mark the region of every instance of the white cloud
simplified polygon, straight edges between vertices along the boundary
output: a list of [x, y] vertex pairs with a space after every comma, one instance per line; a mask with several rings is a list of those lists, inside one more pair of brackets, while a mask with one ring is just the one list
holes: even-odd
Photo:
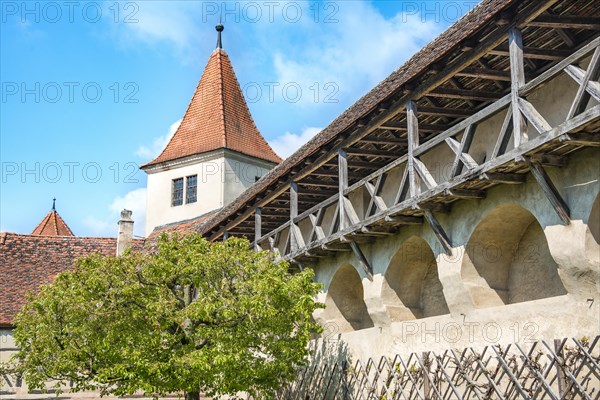
[[[298, 103], [306, 106], [315, 102], [317, 107], [322, 106], [324, 96], [329, 94], [338, 99], [348, 96], [352, 99], [356, 98], [388, 75], [432, 38], [442, 30], [441, 26], [429, 21], [425, 21], [419, 16], [399, 13], [388, 20], [369, 2], [339, 2], [338, 23], [313, 25], [310, 36], [320, 40], [305, 40], [297, 51], [281, 51], [275, 54], [274, 63], [277, 79], [281, 84], [295, 81], [306, 93]], [[319, 84], [321, 91], [320, 101], [314, 101], [314, 90], [304, 90], [304, 88], [314, 88], [315, 83]], [[337, 87], [340, 93], [332, 94]], [[327, 83], [333, 84], [328, 88], [324, 88]]]
[[111, 203], [102, 217], [94, 215], [90, 215], [83, 219], [83, 223], [89, 230], [91, 236], [99, 236], [116, 237], [118, 228], [117, 223], [120, 217], [120, 213], [124, 208], [132, 211], [132, 217], [134, 221], [134, 236], [144, 236], [145, 226], [146, 202], [146, 188], [139, 188], [128, 192], [122, 196], [116, 196]]
[[151, 145], [147, 146], [143, 145], [138, 148], [135, 153], [139, 157], [145, 159], [152, 159], [157, 156], [163, 150], [178, 128], [182, 121], [180, 118], [179, 120], [170, 125], [169, 131], [165, 134], [161, 136], [154, 138]]
[[133, 41], [140, 41], [147, 44], [152, 44], [163, 42], [173, 45], [178, 50], [186, 50], [201, 33], [198, 25], [194, 18], [197, 13], [198, 5], [192, 2], [149, 1], [137, 2], [121, 1], [117, 4], [110, 2], [104, 15], [112, 21], [119, 21], [114, 25], [115, 29], [122, 28], [117, 31], [122, 39]]
[[322, 128], [312, 127], [307, 127], [300, 134], [296, 134], [289, 132], [287, 132], [271, 140], [270, 144], [277, 154], [283, 158], [287, 158], [318, 133], [322, 130]]

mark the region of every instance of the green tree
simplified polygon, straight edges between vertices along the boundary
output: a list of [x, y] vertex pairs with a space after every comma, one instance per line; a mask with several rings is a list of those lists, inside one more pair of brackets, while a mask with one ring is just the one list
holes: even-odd
[[198, 399], [200, 392], [213, 396], [246, 391], [252, 394], [273, 394], [277, 387], [293, 378], [295, 369], [306, 362], [308, 354], [307, 345], [312, 332], [320, 330], [311, 317], [312, 312], [323, 305], [313, 300], [321, 286], [313, 281], [313, 273], [308, 269], [298, 274], [289, 274], [287, 262], [275, 262], [269, 253], [251, 251], [247, 240], [233, 238], [224, 242], [210, 243], [196, 234], [181, 238], [164, 236], [159, 239], [156, 251], [151, 254], [130, 252], [120, 257], [92, 256], [79, 260], [73, 270], [60, 274], [53, 284], [43, 286], [37, 296], [30, 296], [27, 304], [16, 318], [15, 338], [20, 350], [16, 357], [20, 371], [31, 388], [43, 388], [49, 380], [58, 380], [57, 387], [72, 381], [76, 390], [98, 390], [103, 394], [126, 395], [140, 390], [153, 397], [183, 391], [187, 400]]

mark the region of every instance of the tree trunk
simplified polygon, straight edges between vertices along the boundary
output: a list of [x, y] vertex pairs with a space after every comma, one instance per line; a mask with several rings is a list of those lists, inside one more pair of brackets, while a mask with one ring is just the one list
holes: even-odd
[[200, 393], [198, 392], [187, 392], [186, 390], [185, 395], [185, 400], [200, 400]]

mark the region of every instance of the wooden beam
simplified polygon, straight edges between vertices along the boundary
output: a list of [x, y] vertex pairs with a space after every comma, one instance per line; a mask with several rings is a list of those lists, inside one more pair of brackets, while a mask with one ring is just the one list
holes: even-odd
[[[565, 68], [565, 72], [574, 79], [580, 86], [583, 82], [586, 72], [582, 69], [574, 65], [569, 65]], [[600, 101], [600, 83], [592, 81], [588, 81], [587, 86], [586, 84], [586, 89], [596, 100]]]
[[[329, 177], [338, 178], [339, 176], [338, 172], [336, 171], [335, 171], [316, 170], [312, 172], [312, 175]], [[363, 176], [361, 175], [349, 172], [348, 174], [348, 178], [360, 178]]]
[[525, 83], [525, 79], [523, 57], [523, 45], [521, 32], [516, 28], [510, 28], [509, 33], [510, 64], [511, 76], [511, 103], [514, 138], [514, 146], [518, 147], [523, 143], [528, 140], [527, 128], [527, 124], [523, 116], [519, 107], [519, 90]]
[[369, 234], [376, 236], [391, 236], [396, 234], [397, 233], [397, 229], [392, 228], [378, 227], [367, 227], [365, 226], [360, 229], [361, 234], [362, 233]]
[[255, 251], [257, 251], [261, 250], [260, 245], [259, 247], [258, 242], [262, 236], [262, 209], [258, 206], [255, 210], [255, 233], [254, 231], [255, 237], [254, 235], [255, 243]]
[[459, 118], [465, 118], [470, 116], [473, 114], [473, 110], [469, 110], [457, 109], [441, 107], [423, 106], [419, 106], [419, 113], [423, 115], [436, 115], [448, 117]]
[[[512, 118], [513, 113], [511, 104], [509, 105], [502, 125], [496, 142], [491, 156], [492, 159], [505, 153], [509, 143], [513, 129]], [[512, 95], [511, 100], [512, 102]]]
[[579, 29], [600, 30], [600, 18], [593, 16], [580, 16], [558, 15], [549, 15], [545, 14], [539, 16], [534, 20], [528, 23], [527, 26], [560, 29]]
[[424, 218], [420, 217], [401, 215], [389, 215], [384, 218], [384, 221], [388, 223], [399, 225], [419, 225], [423, 223], [423, 219]]
[[347, 155], [355, 156], [378, 157], [394, 159], [399, 157], [399, 155], [396, 151], [386, 150], [369, 149], [351, 148], [346, 148], [345, 151]]
[[[348, 159], [348, 164], [349, 170], [352, 168], [362, 168], [375, 169], [379, 169], [385, 166], [387, 162], [362, 161], [355, 159]], [[337, 159], [335, 159], [335, 164], [329, 163], [325, 164], [325, 166], [331, 167], [335, 166], [337, 169]]]
[[540, 163], [535, 161], [529, 161], [530, 171], [540, 186], [543, 192], [550, 202], [554, 210], [565, 226], [570, 224], [570, 213], [569, 208], [552, 181]]
[[591, 81], [597, 81], [600, 74], [600, 46], [594, 52], [590, 61], [587, 69], [582, 79], [574, 100], [568, 113], [566, 118], [567, 120], [584, 111], [590, 99], [590, 94], [587, 90], [588, 83]]
[[[407, 122], [388, 121], [382, 125], [379, 129], [386, 130], [396, 130], [405, 131], [408, 129]], [[446, 129], [448, 127], [444, 125], [422, 124], [421, 123], [420, 128], [420, 132], [440, 132]]]
[[383, 144], [387, 144], [405, 147], [407, 146], [407, 139], [403, 138], [395, 138], [385, 137], [373, 136], [369, 136], [361, 139], [360, 143], [370, 143]]
[[338, 185], [337, 182], [329, 182], [322, 180], [306, 178], [298, 182], [300, 186], [301, 185], [313, 186], [331, 188], [337, 188]]
[[338, 152], [338, 202], [339, 224], [339, 230], [341, 231], [345, 229], [349, 225], [346, 212], [345, 213], [344, 194], [348, 186], [348, 155], [345, 149], [340, 149]]
[[482, 180], [486, 180], [494, 183], [503, 184], [520, 184], [526, 181], [526, 174], [502, 173], [484, 173], [478, 177]]
[[600, 134], [596, 133], [596, 134], [592, 133], [578, 132], [576, 133], [569, 133], [564, 135], [560, 137], [560, 141], [568, 144], [586, 146], [596, 147], [600, 146]]
[[411, 198], [420, 194], [420, 184], [418, 187], [417, 183], [414, 159], [414, 151], [419, 145], [419, 131], [417, 115], [417, 106], [415, 102], [409, 100], [406, 105], [408, 133], [408, 160], [407, 164], [408, 172], [409, 193]]
[[292, 181], [289, 188], [290, 198], [290, 251], [293, 252], [297, 251], [299, 247], [300, 247], [296, 236], [294, 220], [298, 215], [298, 185], [296, 182]]
[[462, 199], [482, 199], [486, 197], [486, 192], [483, 190], [476, 190], [454, 189], [447, 189], [443, 192], [446, 196]]
[[540, 163], [543, 166], [558, 167], [562, 167], [566, 166], [567, 162], [567, 158], [566, 157], [549, 154], [535, 154], [530, 156], [530, 160]]
[[531, 103], [526, 100], [522, 98], [517, 98], [518, 107], [520, 111], [527, 119], [531, 124], [539, 133], [543, 133], [548, 131], [552, 129], [552, 127], [535, 108]]
[[452, 246], [450, 241], [446, 233], [441, 225], [433, 213], [429, 209], [424, 209], [423, 211], [425, 219], [427, 220], [433, 231], [436, 237], [447, 255], [452, 255]]
[[373, 281], [373, 270], [370, 264], [364, 255], [357, 243], [353, 241], [348, 242], [357, 259], [359, 264], [364, 271], [367, 277], [371, 281]]
[[488, 102], [494, 101], [499, 99], [503, 96], [501, 93], [489, 92], [476, 90], [464, 89], [447, 88], [438, 88], [428, 94], [428, 96], [445, 98], [467, 100], [472, 100]]
[[471, 68], [466, 68], [457, 74], [456, 76], [467, 77], [471, 77], [481, 79], [491, 80], [498, 81], [505, 81], [510, 82], [511, 80], [510, 71], [502, 71], [486, 68], [479, 68], [469, 67]]
[[[535, 59], [549, 61], [559, 61], [565, 58], [572, 53], [570, 50], [560, 49], [548, 49], [528, 47], [522, 47], [523, 57], [529, 59]], [[487, 54], [499, 56], [510, 57], [510, 48], [505, 46], [506, 45], [502, 45], [492, 50]]]

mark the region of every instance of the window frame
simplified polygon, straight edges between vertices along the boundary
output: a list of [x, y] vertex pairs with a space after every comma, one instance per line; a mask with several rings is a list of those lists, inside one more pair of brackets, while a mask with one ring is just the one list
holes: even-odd
[[[180, 206], [184, 204], [184, 189], [185, 191], [184, 182], [184, 177], [172, 179], [171, 188], [171, 206], [174, 207]], [[182, 184], [178, 189], [178, 183]]]

